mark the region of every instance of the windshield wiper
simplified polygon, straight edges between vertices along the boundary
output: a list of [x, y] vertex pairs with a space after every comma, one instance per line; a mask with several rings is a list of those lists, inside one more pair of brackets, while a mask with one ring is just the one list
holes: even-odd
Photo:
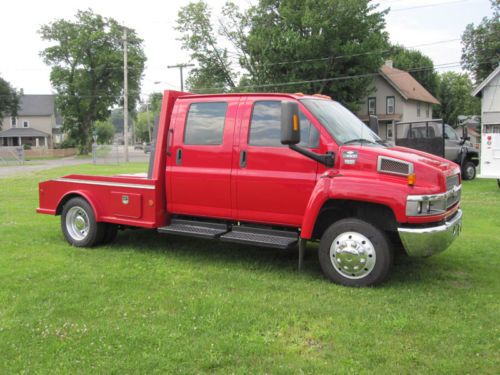
[[343, 145], [354, 143], [367, 143], [376, 144], [378, 143], [367, 139], [359, 138], [357, 139], [352, 139], [343, 143]]

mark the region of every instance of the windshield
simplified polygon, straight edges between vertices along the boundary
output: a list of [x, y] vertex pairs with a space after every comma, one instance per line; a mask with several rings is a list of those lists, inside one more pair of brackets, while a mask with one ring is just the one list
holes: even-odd
[[327, 130], [339, 145], [341, 144], [358, 142], [361, 143], [382, 143], [382, 140], [373, 131], [351, 112], [340, 104], [334, 101], [311, 99], [302, 99], [301, 101], [305, 106]]

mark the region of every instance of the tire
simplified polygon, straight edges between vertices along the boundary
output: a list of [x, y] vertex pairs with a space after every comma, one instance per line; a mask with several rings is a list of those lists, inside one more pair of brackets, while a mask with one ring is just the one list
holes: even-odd
[[377, 285], [384, 281], [388, 275], [393, 261], [393, 252], [389, 241], [385, 233], [369, 223], [355, 218], [348, 218], [337, 221], [326, 230], [321, 238], [318, 255], [321, 267], [326, 277], [335, 283], [353, 287], [360, 287]]
[[475, 178], [476, 174], [476, 168], [473, 162], [469, 161], [466, 161], [463, 166], [462, 169], [462, 176], [463, 180], [472, 180]]
[[106, 224], [102, 223], [96, 222], [95, 215], [91, 206], [85, 199], [78, 197], [69, 200], [63, 207], [61, 218], [61, 227], [66, 240], [72, 245], [78, 247], [92, 247], [101, 244], [104, 238], [106, 231]]
[[117, 235], [118, 231], [118, 225], [114, 224], [109, 224], [109, 222], [106, 226], [104, 237], [102, 241], [102, 244], [108, 244], [114, 241]]

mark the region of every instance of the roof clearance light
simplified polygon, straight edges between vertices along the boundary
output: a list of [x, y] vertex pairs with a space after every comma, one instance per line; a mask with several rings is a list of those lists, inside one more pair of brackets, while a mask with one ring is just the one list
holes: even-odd
[[324, 99], [328, 99], [331, 100], [333, 99], [329, 96], [317, 93], [312, 95], [312, 96], [319, 97]]

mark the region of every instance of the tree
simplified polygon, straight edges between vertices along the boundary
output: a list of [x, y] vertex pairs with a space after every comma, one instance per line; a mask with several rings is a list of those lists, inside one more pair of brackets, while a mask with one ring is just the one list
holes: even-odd
[[11, 116], [16, 116], [19, 108], [19, 93], [6, 81], [0, 77], [0, 128], [1, 130], [2, 121], [4, 117]]
[[[81, 153], [89, 153], [91, 142], [90, 134], [94, 122], [108, 118], [110, 106], [122, 103], [123, 93], [123, 57], [122, 42], [123, 28], [115, 19], [103, 17], [89, 10], [77, 12], [75, 21], [60, 19], [41, 27], [40, 32], [42, 39], [52, 43], [41, 54], [46, 64], [52, 66], [50, 80], [57, 93], [56, 103], [64, 119], [63, 129], [68, 132], [69, 136], [77, 141]], [[128, 29], [129, 109], [132, 112], [139, 97], [139, 88], [146, 58], [142, 49], [142, 41], [133, 30]]]
[[142, 142], [150, 142], [150, 134], [152, 134], [152, 130], [154, 122], [154, 115], [152, 111], [146, 111], [148, 110], [138, 113], [137, 117], [137, 121], [135, 123], [135, 134], [137, 139]]
[[491, 72], [497, 68], [500, 62], [500, 2], [497, 0], [491, 0], [493, 15], [491, 18], [484, 17], [480, 24], [476, 26], [472, 24], [467, 25], [462, 37], [462, 67], [470, 72], [474, 77], [477, 84], [483, 81]]
[[154, 92], [156, 93], [151, 93], [148, 98], [148, 102], [149, 110], [153, 112], [154, 115], [158, 115], [160, 112], [163, 99], [163, 93], [159, 92]]
[[391, 46], [389, 58], [393, 61], [393, 66], [396, 68], [407, 71], [425, 88], [431, 93], [435, 95], [437, 91], [437, 74], [434, 70], [434, 65], [432, 59], [420, 52], [420, 51], [408, 49], [403, 46], [397, 45]]
[[[372, 77], [383, 63], [383, 51], [388, 48], [387, 34], [384, 30], [386, 11], [380, 11], [368, 0], [260, 0], [258, 4], [243, 12], [232, 2], [228, 2], [223, 9], [217, 35], [210, 21], [212, 15], [204, 2], [192, 3], [181, 9], [178, 19], [178, 30], [184, 33], [182, 39], [184, 48], [191, 51], [191, 57], [199, 62], [199, 67], [193, 70], [188, 79], [191, 88], [209, 87], [216, 91], [298, 91], [331, 95], [337, 100], [355, 109], [359, 101], [367, 92]], [[218, 43], [218, 37], [224, 39], [225, 43]]]
[[[384, 30], [385, 26], [385, 11], [377, 11], [376, 5], [371, 5], [369, 0], [261, 0], [257, 6], [250, 9], [251, 25], [248, 41], [248, 48], [253, 71], [250, 81], [257, 85], [277, 83], [275, 87], [267, 87], [271, 91], [298, 91], [330, 95], [355, 110], [359, 101], [367, 93], [372, 77], [383, 63], [382, 51], [388, 47], [387, 34]], [[292, 82], [311, 81], [307, 83], [292, 84]]]
[[204, 1], [199, 1], [190, 3], [186, 6], [181, 8], [178, 14], [176, 30], [182, 32], [183, 36], [180, 39], [183, 49], [191, 51], [191, 58], [198, 62], [198, 67], [191, 70], [187, 80], [187, 87], [194, 91], [200, 88], [214, 88], [214, 91], [222, 91], [234, 89], [236, 85], [234, 81], [235, 76], [231, 69], [231, 65], [229, 61], [227, 49], [219, 46], [211, 22], [211, 12]]
[[443, 118], [444, 122], [454, 126], [458, 123], [458, 115], [476, 115], [480, 114], [480, 100], [470, 94], [473, 88], [472, 82], [467, 74], [452, 72], [445, 72], [438, 76], [438, 87], [437, 96], [441, 104], [436, 110], [435, 116]]
[[110, 121], [96, 121], [94, 128], [97, 135], [97, 143], [102, 144], [110, 144], [112, 141], [115, 133], [115, 129], [113, 125]]

